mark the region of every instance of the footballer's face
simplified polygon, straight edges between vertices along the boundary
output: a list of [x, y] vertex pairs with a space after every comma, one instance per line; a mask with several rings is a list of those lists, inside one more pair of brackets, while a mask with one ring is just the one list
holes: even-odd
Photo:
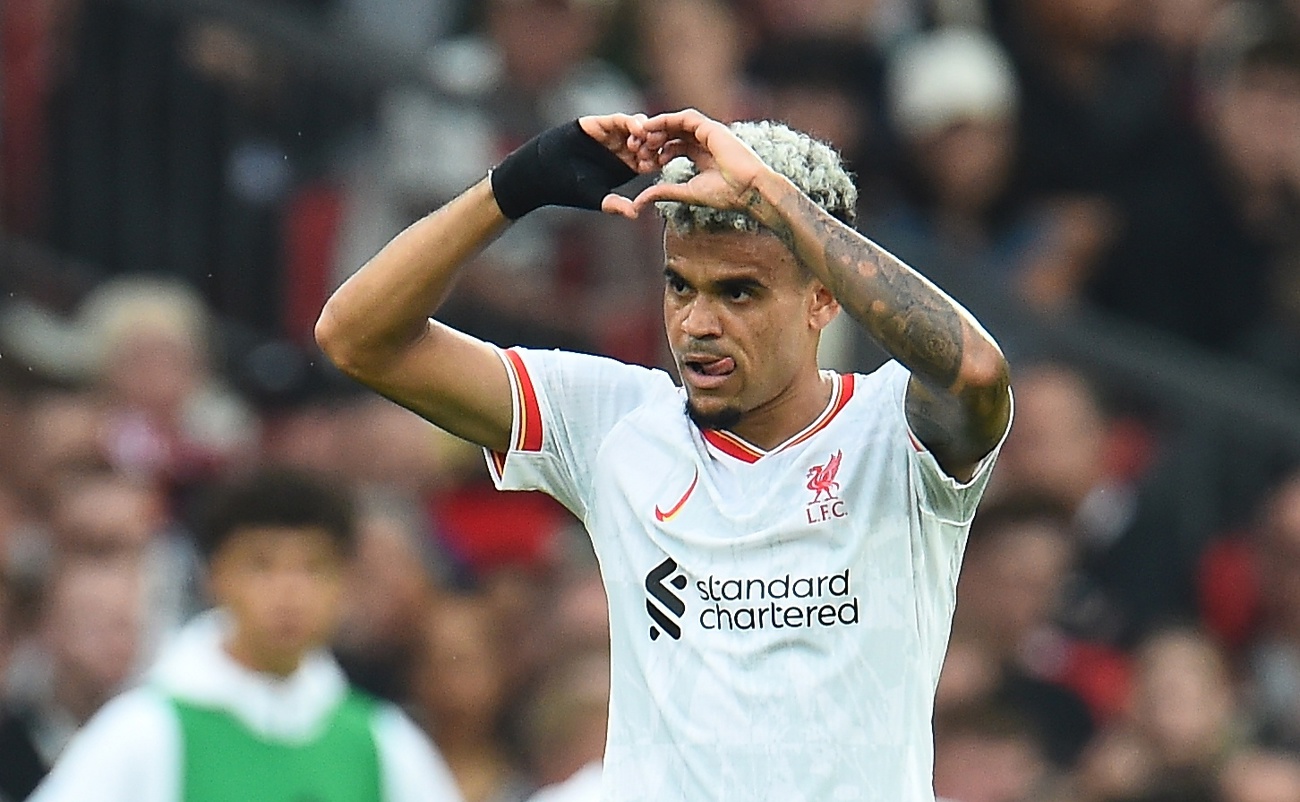
[[815, 371], [818, 336], [839, 309], [829, 292], [802, 269], [786, 246], [772, 234], [764, 232], [697, 232], [683, 235], [669, 228], [665, 235], [665, 325], [670, 348], [687, 394], [688, 412], [701, 427], [735, 429], [751, 414], [780, 403], [783, 398], [795, 395]]
[[340, 616], [346, 555], [327, 531], [317, 527], [258, 526], [241, 529], [230, 536], [218, 549], [210, 564], [211, 589], [217, 602], [231, 614], [235, 626], [227, 648], [237, 660], [256, 670], [283, 675], [291, 674], [306, 653], [327, 643], [333, 636]]

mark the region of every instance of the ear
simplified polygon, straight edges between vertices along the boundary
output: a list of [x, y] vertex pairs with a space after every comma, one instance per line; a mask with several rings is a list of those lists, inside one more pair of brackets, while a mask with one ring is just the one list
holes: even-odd
[[811, 287], [812, 291], [809, 299], [808, 318], [810, 327], [817, 332], [823, 331], [840, 312], [840, 305], [831, 292], [819, 281], [814, 280]]

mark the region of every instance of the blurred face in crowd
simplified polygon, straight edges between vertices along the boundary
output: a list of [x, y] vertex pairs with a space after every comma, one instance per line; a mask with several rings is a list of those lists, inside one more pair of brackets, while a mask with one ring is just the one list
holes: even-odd
[[1039, 30], [1059, 42], [1077, 43], [1083, 45], [1100, 45], [1114, 41], [1130, 33], [1139, 18], [1140, 4], [1125, 0], [1017, 0], [1038, 24]]
[[1150, 0], [1149, 28], [1159, 42], [1172, 51], [1191, 55], [1204, 44], [1216, 16], [1225, 4], [1225, 0]]
[[351, 481], [361, 486], [386, 487], [417, 496], [430, 490], [438, 483], [441, 472], [439, 461], [439, 432], [417, 415], [380, 397], [375, 397], [360, 402], [345, 412], [340, 430], [339, 465]]
[[1294, 639], [1300, 639], [1300, 476], [1295, 476], [1285, 483], [1274, 493], [1268, 505], [1261, 531], [1261, 558], [1259, 562], [1263, 603], [1271, 624], [1283, 633]]
[[125, 406], [142, 411], [161, 420], [170, 420], [180, 413], [186, 401], [203, 383], [204, 363], [194, 344], [171, 333], [143, 328], [119, 340], [106, 356], [103, 382], [111, 397]]
[[936, 693], [935, 708], [937, 712], [947, 711], [975, 703], [990, 696], [1001, 681], [1001, 669], [998, 658], [987, 641], [976, 631], [964, 631], [959, 620], [955, 625], [945, 657]]
[[1058, 594], [1068, 574], [1072, 559], [1070, 535], [1046, 520], [1009, 523], [999, 530], [987, 532], [987, 540], [969, 552], [959, 579], [958, 614], [999, 648], [1010, 653], [1023, 644], [1025, 638], [1050, 623]]
[[414, 689], [416, 701], [440, 742], [490, 732], [495, 726], [504, 695], [504, 674], [495, 619], [484, 602], [476, 599], [449, 599], [435, 603], [430, 607], [424, 623], [422, 658], [417, 668]]
[[737, 232], [681, 234], [668, 227], [665, 236], [665, 272], [664, 317], [669, 344], [688, 396], [688, 408], [697, 423], [708, 428], [731, 428], [747, 414], [774, 409], [793, 396], [796, 384], [809, 380], [816, 367], [816, 349], [820, 332], [839, 310], [827, 289], [807, 276], [785, 245], [772, 234]]
[[756, 0], [766, 24], [773, 31], [829, 34], [840, 35], [859, 35], [866, 32], [874, 16], [880, 0]]
[[1035, 743], [1026, 734], [967, 731], [944, 733], [936, 726], [934, 782], [935, 790], [939, 796], [965, 802], [1020, 802], [1030, 798], [1045, 775], [1046, 765]]
[[492, 38], [502, 48], [507, 67], [514, 82], [527, 89], [540, 90], [549, 88], [564, 78], [566, 72], [591, 55], [602, 34], [607, 11], [600, 0], [492, 0], [489, 10], [489, 28]]
[[784, 87], [774, 90], [769, 99], [769, 110], [764, 116], [781, 120], [791, 127], [829, 144], [842, 154], [849, 163], [860, 164], [863, 146], [868, 136], [867, 123], [860, 102], [844, 91], [831, 86], [803, 85]]
[[236, 530], [217, 550], [209, 564], [211, 588], [216, 601], [232, 614], [235, 629], [227, 648], [236, 659], [255, 670], [285, 675], [294, 672], [304, 654], [327, 643], [333, 636], [340, 618], [347, 555], [329, 533], [318, 527], [257, 526]]
[[999, 481], [1026, 491], [1041, 492], [1074, 509], [1103, 477], [1107, 431], [1105, 420], [1090, 390], [1080, 377], [1064, 368], [1045, 366], [1025, 371], [1016, 377], [1016, 421], [1009, 434], [998, 464]]
[[70, 481], [58, 493], [51, 514], [52, 527], [62, 546], [70, 551], [103, 554], [140, 552], [162, 528], [165, 520], [164, 500], [156, 487], [110, 474], [100, 474]]
[[405, 647], [417, 636], [432, 587], [422, 556], [413, 544], [417, 534], [408, 531], [408, 523], [397, 515], [370, 514], [363, 517], [358, 528], [358, 539], [350, 577], [352, 592], [347, 594], [342, 637], [361, 648], [381, 649], [385, 651]]
[[1134, 715], [1140, 729], [1146, 735], [1161, 763], [1168, 767], [1191, 768], [1205, 765], [1217, 757], [1229, 731], [1234, 700], [1224, 659], [1215, 646], [1205, 637], [1189, 632], [1179, 631], [1158, 635], [1139, 650]]
[[570, 652], [558, 656], [539, 683], [538, 689], [530, 700], [525, 714], [527, 747], [541, 781], [545, 784], [562, 781], [587, 764], [601, 759], [606, 741], [610, 664], [606, 647], [586, 651]]
[[1003, 192], [1008, 182], [1015, 155], [1015, 136], [1013, 126], [1009, 121], [981, 121], [971, 120], [954, 123], [913, 143], [917, 164], [941, 207], [948, 211], [971, 216], [984, 212]]
[[[657, 0], [640, 3], [638, 8], [643, 67], [664, 103], [673, 108], [694, 107], [719, 119], [730, 119], [735, 109], [718, 106], [732, 102], [733, 98], [718, 96], [732, 90], [740, 79], [743, 68], [744, 52], [740, 27], [734, 11], [720, 0]], [[683, 58], [682, 53], [691, 53], [690, 58]]]
[[64, 704], [83, 709], [70, 711], [84, 719], [124, 685], [137, 665], [144, 617], [142, 578], [138, 570], [124, 563], [72, 560], [58, 575], [52, 587], [43, 626], [46, 642], [55, 663], [55, 686]]
[[1219, 775], [1221, 798], [1224, 802], [1290, 802], [1300, 798], [1300, 761], [1291, 755], [1280, 753], [1252, 752], [1248, 751], [1229, 760]]
[[1252, 189], [1271, 190], [1295, 172], [1294, 164], [1300, 157], [1300, 71], [1274, 66], [1255, 66], [1246, 68], [1226, 82], [1214, 96], [1212, 117], [1224, 156], [1243, 182]]
[[106, 462], [100, 439], [103, 420], [99, 407], [87, 397], [78, 395], [54, 395], [38, 399], [31, 404], [23, 418], [24, 446], [16, 455], [20, 461], [24, 488], [41, 504], [49, 503], [60, 485], [88, 470], [101, 468]]

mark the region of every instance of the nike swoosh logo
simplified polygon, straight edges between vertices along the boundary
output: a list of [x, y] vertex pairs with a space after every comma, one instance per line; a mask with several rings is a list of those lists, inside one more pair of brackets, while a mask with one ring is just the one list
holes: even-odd
[[657, 521], [663, 522], [671, 518], [677, 514], [686, 502], [693, 492], [698, 482], [698, 470], [697, 468], [690, 485], [685, 492], [680, 498], [668, 511], [664, 511], [656, 504], [654, 511]]

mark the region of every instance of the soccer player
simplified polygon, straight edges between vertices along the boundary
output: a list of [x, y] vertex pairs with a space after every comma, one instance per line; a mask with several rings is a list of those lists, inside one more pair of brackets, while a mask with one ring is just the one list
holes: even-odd
[[444, 763], [413, 723], [396, 709], [351, 690], [336, 662], [324, 650], [339, 617], [345, 569], [354, 538], [351, 505], [331, 487], [303, 474], [265, 469], [223, 489], [199, 535], [217, 608], [193, 620], [163, 652], [144, 685], [108, 703], [75, 738], [31, 799], [35, 802], [367, 802], [459, 802], [460, 796]]
[[[583, 520], [599, 557], [611, 614], [612, 686], [603, 782], [604, 800], [870, 800], [913, 802], [933, 799], [931, 707], [950, 627], [956, 579], [966, 532], [1012, 414], [1007, 365], [997, 345], [953, 299], [851, 228], [856, 192], [832, 149], [770, 122], [727, 126], [691, 110], [667, 114], [590, 116], [543, 133], [506, 158], [484, 180], [399, 235], [334, 293], [317, 324], [317, 341], [343, 371], [455, 434], [483, 445], [498, 488], [544, 490]], [[444, 298], [458, 269], [516, 218], [551, 203], [634, 217], [655, 203], [666, 217], [663, 318], [681, 386], [663, 372], [573, 353], [495, 348], [426, 317]], [[842, 307], [895, 358], [871, 375], [841, 375], [817, 369], [818, 336]], [[613, 192], [633, 175], [663, 170], [659, 182], [631, 199]]]

